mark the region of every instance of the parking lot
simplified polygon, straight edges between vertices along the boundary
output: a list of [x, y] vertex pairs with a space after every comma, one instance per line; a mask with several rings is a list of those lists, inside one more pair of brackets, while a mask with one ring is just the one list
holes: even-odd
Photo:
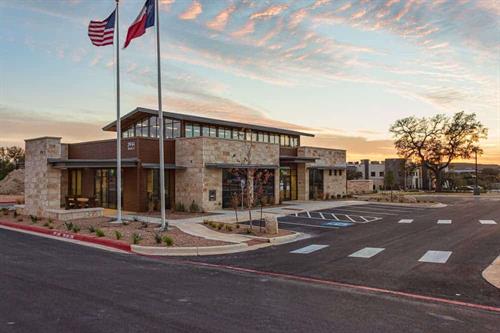
[[383, 221], [384, 220], [393, 220], [397, 217], [401, 217], [407, 219], [411, 218], [413, 219], [421, 213], [429, 209], [429, 208], [414, 207], [394, 205], [378, 204], [364, 204], [362, 205], [352, 205], [314, 211], [310, 211], [296, 212], [284, 217], [280, 218], [279, 221], [282, 227], [304, 232], [315, 232], [315, 229], [335, 229], [355, 226], [356, 225]]
[[315, 211], [293, 212], [289, 215], [279, 219], [280, 227], [307, 233], [308, 238], [292, 243], [246, 253], [195, 259], [215, 263], [330, 280], [441, 297], [500, 305], [500, 291], [482, 279], [481, 273], [500, 253], [500, 209], [494, 200], [456, 199], [445, 208], [428, 208], [376, 203], [338, 207]]

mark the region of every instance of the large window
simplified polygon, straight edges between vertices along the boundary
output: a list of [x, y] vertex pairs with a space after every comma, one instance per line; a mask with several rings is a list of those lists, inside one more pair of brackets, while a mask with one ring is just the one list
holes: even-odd
[[69, 190], [69, 194], [73, 196], [81, 196], [82, 192], [81, 193], [82, 179], [82, 170], [76, 169], [70, 169], [69, 171], [70, 183]]
[[309, 199], [314, 200], [322, 199], [323, 197], [323, 170], [317, 169], [309, 169]]
[[160, 133], [159, 126], [158, 117], [156, 116], [152, 116], [149, 120], [149, 136], [151, 137], [158, 138]]
[[185, 136], [188, 137], [197, 137], [201, 136], [201, 128], [199, 124], [197, 124], [187, 123], [185, 126]]

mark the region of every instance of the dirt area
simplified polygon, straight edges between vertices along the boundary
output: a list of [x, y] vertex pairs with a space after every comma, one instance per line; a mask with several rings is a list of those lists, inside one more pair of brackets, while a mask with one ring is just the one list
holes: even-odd
[[203, 222], [203, 225], [215, 231], [223, 233], [234, 234], [248, 235], [268, 238], [284, 236], [294, 233], [285, 229], [279, 229], [277, 234], [269, 234], [265, 232], [265, 228], [263, 223], [262, 228], [260, 228], [258, 220], [253, 222], [253, 227], [254, 228], [250, 229], [250, 225], [246, 224], [239, 224], [227, 223], [215, 222], [207, 220]]
[[379, 193], [367, 195], [358, 195], [354, 198], [358, 199], [371, 201], [378, 202], [384, 202], [407, 203], [435, 203], [431, 200], [427, 200], [423, 198], [419, 198], [413, 195], [410, 195], [397, 192], [394, 192], [391, 199], [391, 193]]
[[24, 169], [17, 169], [9, 173], [5, 178], [0, 181], [0, 195], [22, 195], [24, 192]]
[[[104, 217], [100, 218], [82, 219], [75, 220], [65, 223], [57, 220], [39, 219], [35, 222], [30, 216], [14, 216], [14, 212], [10, 211], [2, 211], [0, 214], [0, 220], [7, 222], [44, 227], [52, 230], [56, 230], [94, 236], [98, 238], [101, 230], [104, 235], [100, 237], [114, 240], [118, 240], [117, 231], [122, 235], [119, 240], [133, 245], [134, 234], [138, 241], [137, 245], [150, 246], [164, 246], [183, 247], [208, 246], [229, 245], [229, 243], [201, 238], [187, 234], [174, 227], [169, 228], [166, 232], [159, 232], [156, 225], [137, 222], [130, 222], [124, 225], [109, 224], [113, 219]], [[167, 236], [174, 242], [168, 246], [165, 238]], [[157, 243], [155, 235], [161, 238], [161, 243]]]

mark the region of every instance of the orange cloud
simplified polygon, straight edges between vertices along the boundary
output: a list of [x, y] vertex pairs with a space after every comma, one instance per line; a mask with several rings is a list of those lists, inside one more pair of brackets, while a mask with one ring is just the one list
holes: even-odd
[[288, 5], [284, 4], [280, 4], [282, 5], [274, 5], [269, 7], [262, 11], [258, 12], [255, 13], [250, 16], [250, 19], [267, 19], [280, 14], [282, 12], [288, 8]]
[[231, 14], [235, 11], [236, 7], [232, 5], [227, 8], [223, 10], [211, 21], [207, 22], [207, 27], [214, 30], [222, 31], [225, 27]]
[[179, 16], [180, 19], [185, 20], [193, 20], [197, 18], [202, 12], [202, 4], [195, 0], [188, 9]]
[[249, 34], [253, 32], [254, 32], [255, 26], [255, 24], [253, 20], [248, 20], [246, 24], [240, 29], [230, 34], [234, 37], [241, 37]]

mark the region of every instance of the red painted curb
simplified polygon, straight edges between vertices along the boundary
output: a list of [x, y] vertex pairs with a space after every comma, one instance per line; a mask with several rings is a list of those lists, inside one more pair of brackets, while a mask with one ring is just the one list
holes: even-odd
[[130, 244], [118, 241], [100, 238], [84, 235], [61, 231], [44, 228], [36, 226], [22, 225], [9, 222], [0, 221], [0, 225], [3, 225], [11, 228], [29, 231], [68, 239], [72, 239], [85, 242], [101, 245], [129, 252], [131, 252], [131, 248]]
[[215, 268], [220, 268], [240, 272], [255, 274], [303, 282], [313, 283], [346, 288], [368, 292], [398, 296], [430, 302], [461, 306], [469, 308], [484, 310], [500, 313], [500, 307], [491, 306], [460, 301], [437, 297], [421, 295], [408, 292], [399, 291], [353, 284], [315, 278], [282, 273], [278, 273], [234, 266], [193, 261], [183, 261], [191, 264], [201, 266]]

